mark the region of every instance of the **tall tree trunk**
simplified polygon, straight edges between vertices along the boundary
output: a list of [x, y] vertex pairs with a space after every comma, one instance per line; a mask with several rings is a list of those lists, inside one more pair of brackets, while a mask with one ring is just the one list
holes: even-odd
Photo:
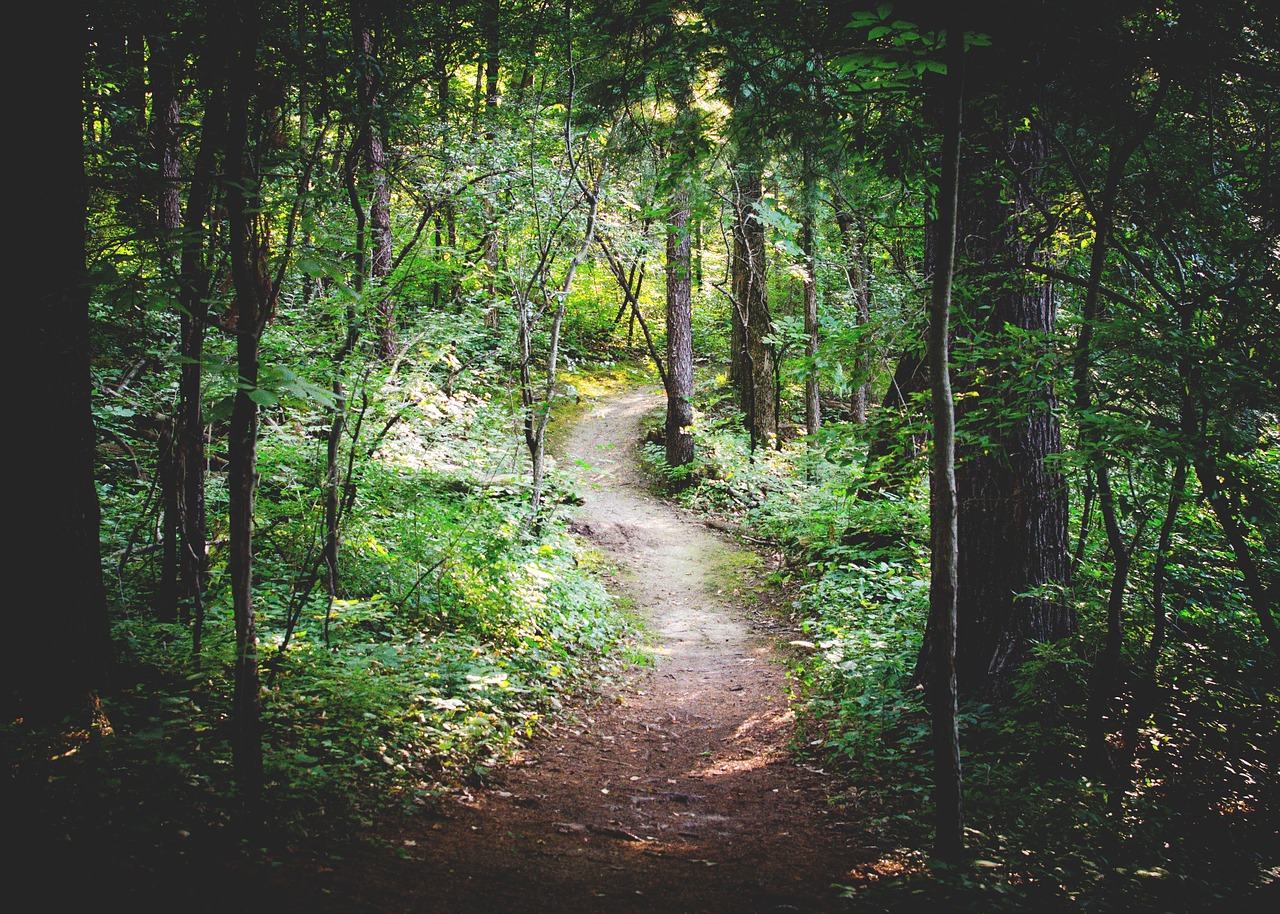
[[[483, 31], [485, 46], [482, 66], [477, 75], [477, 90], [479, 90], [481, 74], [484, 80], [484, 109], [487, 126], [486, 137], [491, 143], [497, 136], [495, 122], [499, 100], [501, 17], [501, 0], [483, 0]], [[501, 250], [497, 215], [493, 201], [489, 193], [482, 196], [485, 228], [481, 240], [482, 260], [486, 267], [486, 291], [489, 303], [484, 315], [485, 326], [495, 330], [500, 326], [501, 311], [498, 295], [498, 279]]]
[[[746, 304], [742, 296], [746, 274], [744, 268], [747, 262], [747, 255], [742, 220], [741, 189], [735, 185], [734, 221], [729, 244], [729, 277], [730, 329], [728, 379], [738, 395], [739, 406], [743, 409], [745, 429], [751, 431], [751, 413], [748, 399], [750, 392], [747, 384], [749, 359], [747, 355], [745, 329]], [[756, 437], [752, 434], [752, 448]]]
[[501, 0], [483, 0], [485, 55], [484, 71], [485, 85], [485, 106], [491, 116], [499, 101], [499, 93], [501, 22]]
[[229, 430], [229, 566], [236, 636], [232, 732], [233, 768], [239, 793], [250, 805], [257, 804], [263, 785], [261, 704], [256, 615], [252, 586], [253, 554], [252, 536], [256, 479], [258, 408], [254, 397], [258, 387], [260, 335], [270, 306], [271, 282], [264, 272], [265, 245], [255, 213], [261, 201], [256, 174], [247, 166], [248, 124], [256, 60], [257, 22], [250, 0], [241, 0], [250, 9], [240, 8], [236, 27], [237, 47], [229, 78], [229, 120], [226, 151], [227, 203], [233, 281], [238, 305], [235, 339], [238, 383]]
[[694, 458], [694, 441], [692, 436], [694, 387], [692, 349], [691, 247], [688, 226], [690, 209], [687, 187], [682, 187], [672, 195], [668, 219], [666, 250], [666, 278], [667, 374], [666, 459], [669, 466], [674, 468], [688, 465]]
[[[957, 466], [959, 573], [957, 596], [957, 661], [960, 692], [998, 700], [1007, 694], [1012, 678], [1032, 643], [1056, 640], [1075, 632], [1076, 616], [1059, 591], [1068, 574], [1066, 484], [1051, 462], [1062, 449], [1054, 392], [1047, 378], [1035, 393], [1028, 393], [1026, 376], [1037, 369], [1030, 357], [1024, 366], [1009, 364], [1006, 354], [1010, 349], [1010, 328], [1020, 334], [1020, 346], [1053, 332], [1056, 313], [1051, 286], [1025, 278], [1019, 266], [1039, 256], [1026, 243], [1030, 196], [1045, 150], [1043, 137], [1035, 130], [1012, 132], [998, 126], [1009, 121], [1007, 112], [988, 112], [961, 194], [958, 260], [966, 266], [1014, 265], [957, 287], [966, 315], [966, 341], [975, 347], [961, 388], [971, 396], [959, 397]], [[1015, 170], [1005, 183], [998, 178], [1005, 162]]]
[[57, 723], [68, 710], [97, 710], [97, 693], [108, 687], [112, 648], [100, 552], [100, 508], [94, 480], [96, 435], [91, 408], [89, 289], [86, 274], [85, 221], [87, 190], [82, 150], [84, 121], [83, 90], [85, 42], [83, 11], [74, 9], [37, 10], [33, 34], [40, 34], [47, 72], [34, 104], [14, 115], [25, 123], [40, 123], [49, 148], [24, 157], [24, 178], [39, 188], [57, 188], [23, 216], [30, 220], [19, 237], [20, 251], [43, 269], [28, 271], [30, 282], [21, 295], [29, 301], [34, 363], [41, 368], [40, 382], [26, 385], [14, 427], [40, 430], [41, 446], [15, 450], [22, 487], [39, 494], [40, 510], [24, 512], [12, 567], [28, 573], [49, 568], [50, 549], [57, 549], [56, 579], [44, 582], [49, 594], [36, 604], [20, 606], [9, 617], [9, 651], [0, 674], [0, 708], [7, 723], [21, 717], [31, 724]]
[[[152, 101], [151, 132], [152, 151], [157, 169], [157, 180], [155, 195], [159, 228], [167, 236], [172, 236], [181, 225], [181, 190], [179, 180], [179, 122], [180, 110], [178, 90], [179, 83], [176, 58], [170, 46], [174, 37], [157, 29], [148, 36], [150, 87]], [[161, 21], [157, 25], [163, 24], [162, 14], [156, 14]]]
[[[380, 70], [375, 53], [367, 0], [354, 0], [351, 9], [353, 40], [359, 61], [357, 65], [358, 145], [370, 185], [368, 226], [370, 236], [369, 277], [372, 287], [380, 287], [390, 271], [393, 257], [390, 217], [390, 185], [386, 171], [386, 158], [379, 117], [381, 87], [378, 75]], [[394, 360], [398, 353], [398, 338], [394, 298], [384, 290], [379, 289], [377, 350], [379, 358], [385, 361]]]
[[816, 244], [815, 229], [814, 179], [811, 170], [810, 155], [806, 149], [803, 157], [804, 163], [803, 170], [801, 244], [804, 261], [803, 268], [805, 276], [803, 286], [804, 315], [806, 342], [805, 410], [807, 435], [814, 436], [821, 428], [821, 411], [818, 364], [817, 360], [819, 345]]
[[776, 394], [773, 349], [764, 341], [772, 333], [772, 326], [767, 297], [765, 228], [754, 211], [764, 195], [760, 163], [744, 159], [740, 168], [734, 205], [733, 252], [731, 267], [731, 305], [733, 312], [732, 345], [739, 402], [744, 412], [744, 424], [750, 435], [752, 447], [776, 442]]
[[[868, 259], [868, 232], [865, 216], [854, 214], [841, 199], [835, 215], [845, 253], [845, 274], [853, 304], [857, 326], [864, 329], [870, 320], [870, 269]], [[858, 425], [866, 424], [868, 401], [870, 390], [869, 377], [871, 361], [868, 355], [869, 343], [860, 339], [858, 349], [854, 357], [853, 381], [850, 393], [850, 421]]]
[[206, 225], [214, 195], [218, 159], [227, 142], [227, 98], [225, 84], [228, 50], [225, 38], [215, 29], [201, 61], [201, 78], [210, 93], [202, 120], [200, 144], [193, 167], [183, 223], [179, 297], [180, 351], [183, 356], [179, 379], [179, 403], [175, 450], [175, 467], [180, 479], [182, 534], [180, 599], [184, 610], [191, 613], [193, 651], [198, 655], [202, 648], [204, 616], [203, 594], [207, 576], [207, 515], [205, 495], [206, 445], [202, 398], [204, 349], [211, 273], [208, 263]]
[[[692, 322], [691, 193], [697, 179], [699, 120], [693, 108], [693, 72], [682, 58], [673, 61], [674, 77], [669, 87], [675, 112], [667, 174], [668, 197], [666, 239], [667, 410], [665, 424], [665, 453], [667, 466], [675, 470], [690, 464], [695, 458], [693, 398], [694, 392]], [[685, 47], [679, 24], [674, 14], [669, 24], [674, 42], [671, 47], [677, 55]]]
[[938, 255], [929, 309], [928, 353], [932, 390], [933, 445], [930, 482], [931, 559], [929, 624], [934, 634], [926, 688], [931, 711], [935, 784], [935, 854], [943, 860], [958, 861], [963, 855], [963, 786], [957, 708], [957, 592], [959, 555], [955, 463], [955, 413], [950, 378], [949, 354], [951, 297], [956, 244], [960, 154], [959, 147], [963, 116], [963, 34], [953, 19], [947, 31], [948, 75], [944, 78], [943, 135], [936, 226]]
[[[179, 112], [178, 83], [175, 59], [169, 47], [171, 36], [162, 30], [164, 19], [162, 11], [151, 10], [155, 27], [146, 39], [149, 52], [148, 67], [152, 100], [151, 145], [158, 178], [154, 192], [161, 249], [164, 253], [165, 271], [172, 269], [174, 260], [172, 254], [181, 224], [181, 196], [179, 182], [179, 153], [178, 142]], [[181, 486], [184, 474], [178, 462], [179, 454], [176, 431], [180, 421], [176, 415], [169, 419], [160, 440], [161, 448], [159, 467], [163, 513], [163, 546], [161, 581], [156, 600], [157, 618], [164, 622], [178, 619], [178, 592], [181, 564], [181, 540], [183, 503]]]
[[[353, 45], [362, 62], [357, 77], [358, 112], [355, 137], [345, 159], [344, 182], [356, 224], [352, 286], [358, 298], [374, 285], [378, 245], [377, 227], [372, 225], [374, 213], [380, 208], [377, 200], [379, 171], [375, 170], [374, 161], [380, 161], [381, 149], [374, 118], [379, 89], [373, 76], [377, 65], [373, 52], [372, 35], [367, 16], [367, 0], [353, 0], [351, 11]], [[346, 425], [349, 403], [343, 377], [345, 362], [354, 350], [360, 335], [360, 322], [356, 302], [352, 300], [347, 303], [344, 338], [333, 358], [333, 405], [330, 409], [330, 425], [327, 437], [325, 519], [325, 538], [322, 553], [330, 609], [337, 595], [340, 530], [342, 473], [340, 464], [341, 442]], [[394, 339], [390, 351], [383, 348], [387, 342], [385, 316], [380, 302], [377, 349], [380, 359], [389, 360], [395, 357]], [[373, 181], [371, 200], [367, 212], [361, 196], [358, 176], [362, 160]], [[390, 236], [388, 231], [387, 267], [390, 263]], [[370, 239], [375, 252], [370, 254]]]

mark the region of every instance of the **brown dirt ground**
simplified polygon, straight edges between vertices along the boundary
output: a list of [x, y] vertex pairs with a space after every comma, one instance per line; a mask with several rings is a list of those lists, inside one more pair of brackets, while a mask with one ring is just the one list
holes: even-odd
[[832, 806], [827, 798], [851, 792], [849, 784], [790, 754], [794, 723], [785, 662], [796, 634], [770, 608], [758, 559], [690, 514], [648, 493], [637, 468], [640, 420], [662, 402], [653, 390], [630, 390], [593, 404], [560, 445], [560, 465], [577, 473], [585, 497], [572, 523], [605, 557], [616, 589], [629, 596], [653, 635], [648, 647], [653, 663], [634, 667], [604, 693], [579, 702], [482, 787], [459, 789], [414, 818], [379, 823], [370, 841], [339, 849], [319, 865], [311, 854], [278, 859], [270, 866], [189, 861], [169, 868], [152, 863], [133, 872], [83, 870], [71, 881], [42, 882], [45, 910], [68, 910], [57, 900], [98, 894], [85, 886], [98, 881], [104, 901], [113, 897], [134, 909], [408, 912], [700, 912], [843, 911], [854, 906], [833, 887], [889, 875], [898, 865], [853, 808]]

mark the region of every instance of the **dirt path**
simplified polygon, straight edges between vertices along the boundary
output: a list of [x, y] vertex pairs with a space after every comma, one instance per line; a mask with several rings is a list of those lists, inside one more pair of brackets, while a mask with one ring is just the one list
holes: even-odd
[[646, 493], [637, 469], [639, 422], [662, 398], [653, 391], [630, 391], [598, 401], [572, 428], [559, 449], [560, 465], [576, 473], [585, 499], [572, 524], [608, 558], [618, 590], [630, 595], [652, 634], [650, 665], [633, 668], [595, 701], [573, 706], [514, 763], [496, 772], [486, 787], [448, 794], [419, 815], [371, 823], [368, 841], [280, 849], [272, 857], [250, 845], [196, 847], [189, 838], [157, 850], [158, 857], [121, 862], [111, 849], [69, 844], [54, 849], [51, 865], [14, 868], [68, 874], [55, 884], [30, 885], [48, 911], [81, 910], [103, 897], [114, 897], [132, 911], [270, 911], [276, 914], [402, 914], [648, 912], [691, 914], [849, 910], [831, 884], [846, 882], [881, 856], [861, 823], [826, 802], [844, 786], [788, 756], [793, 726], [783, 659], [789, 635], [755, 598], [762, 592], [752, 556], [692, 516]]
[[561, 448], [560, 464], [577, 472], [586, 499], [573, 524], [617, 566], [617, 584], [632, 597], [654, 634], [652, 667], [636, 670], [611, 698], [571, 716], [487, 787], [445, 802], [440, 817], [402, 839], [412, 859], [404, 861], [401, 879], [375, 888], [362, 900], [363, 910], [620, 912], [827, 911], [846, 905], [832, 888], [865, 853], [857, 825], [843, 821], [824, 799], [837, 788], [826, 776], [790, 761], [785, 747], [793, 725], [777, 640], [755, 631], [733, 593], [751, 587], [741, 550], [691, 517], [643, 492], [636, 468], [638, 421], [661, 402], [652, 391], [632, 391], [597, 404], [578, 422]]
[[618, 590], [630, 595], [652, 634], [652, 665], [634, 667], [595, 701], [576, 705], [485, 787], [448, 794], [420, 814], [371, 824], [367, 841], [261, 851], [249, 843], [196, 845], [193, 838], [167, 842], [147, 858], [120, 858], [113, 848], [80, 841], [30, 847], [33, 863], [14, 866], [14, 874], [53, 873], [53, 879], [14, 885], [47, 911], [81, 910], [111, 896], [134, 912], [168, 911], [345, 914], [668, 912], [672, 914], [852, 910], [832, 884], [852, 882], [851, 869], [867, 872], [881, 855], [860, 821], [827, 803], [844, 785], [788, 756], [793, 725], [783, 658], [790, 637], [757, 599], [761, 592], [752, 556], [696, 519], [647, 493], [637, 471], [639, 422], [662, 402], [654, 391], [630, 391], [598, 402], [574, 425], [560, 451], [560, 465], [577, 473], [585, 500], [572, 522], [609, 560]]
[[832, 885], [850, 881], [850, 869], [879, 857], [861, 824], [829, 806], [826, 798], [842, 790], [828, 775], [790, 759], [786, 748], [793, 729], [783, 655], [788, 637], [756, 601], [759, 590], [751, 556], [692, 516], [646, 493], [637, 469], [639, 420], [662, 402], [650, 389], [605, 398], [576, 423], [559, 449], [560, 465], [577, 474], [586, 503], [576, 510], [573, 525], [609, 559], [618, 589], [630, 595], [652, 634], [652, 665], [635, 668], [597, 702], [574, 708], [483, 788], [446, 796], [438, 809], [376, 829], [383, 846], [348, 847], [331, 864], [312, 868], [301, 881], [290, 866], [256, 892], [273, 910], [405, 914], [409, 912], [565, 912], [657, 912], [681, 914], [851, 910]]

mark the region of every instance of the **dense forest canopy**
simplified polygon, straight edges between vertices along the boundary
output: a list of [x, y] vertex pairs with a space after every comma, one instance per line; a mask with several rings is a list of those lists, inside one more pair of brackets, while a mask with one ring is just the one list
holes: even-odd
[[[575, 495], [554, 459], [556, 433], [603, 372], [648, 372], [667, 400], [644, 448], [669, 496], [739, 524], [780, 553], [811, 651], [796, 661], [797, 709], [810, 751], [876, 793], [885, 821], [923, 847], [937, 815], [938, 855], [958, 858], [962, 842], [1001, 862], [1001, 889], [1075, 898], [1106, 882], [1110, 901], [1190, 910], [1274, 877], [1280, 574], [1280, 21], [1262, 0], [1121, 0], [1109, 3], [561, 2], [88, 2], [51, 25], [73, 83], [50, 142], [84, 150], [74, 169], [49, 156], [40, 238], [52, 268], [37, 298], [36, 347], [50, 383], [32, 395], [49, 428], [31, 481], [42, 506], [30, 548], [56, 552], [55, 594], [24, 618], [2, 698], [14, 779], [40, 779], [33, 746], [76, 739], [78, 777], [109, 782], [146, 736], [182, 725], [186, 736], [148, 764], [203, 787], [251, 819], [280, 804], [360, 804], [370, 759], [397, 758], [377, 776], [418, 789], [483, 772], [633, 635], [565, 524]], [[958, 711], [965, 797], [905, 788], [946, 776], [926, 734], [950, 701]]]

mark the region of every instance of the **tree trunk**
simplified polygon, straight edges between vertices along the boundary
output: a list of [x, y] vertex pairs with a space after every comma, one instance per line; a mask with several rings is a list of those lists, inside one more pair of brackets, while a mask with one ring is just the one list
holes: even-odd
[[731, 269], [732, 345], [739, 402], [744, 413], [744, 425], [750, 435], [752, 447], [776, 442], [776, 394], [773, 349], [764, 341], [773, 331], [767, 300], [765, 227], [754, 212], [763, 195], [761, 169], [757, 162], [743, 162], [737, 185]]
[[485, 106], [491, 115], [499, 103], [499, 91], [501, 23], [501, 0], [484, 0], [484, 24], [485, 58], [484, 70], [485, 84]]
[[157, 444], [157, 473], [160, 493], [161, 515], [161, 569], [154, 601], [156, 619], [161, 622], [172, 623], [178, 620], [178, 590], [181, 559], [180, 541], [181, 519], [181, 500], [180, 477], [176, 464], [175, 417], [163, 417]]
[[[353, 40], [359, 61], [357, 65], [358, 146], [370, 184], [368, 225], [371, 245], [368, 270], [371, 287], [380, 287], [390, 271], [393, 257], [390, 218], [390, 185], [386, 171], [385, 150], [378, 118], [381, 88], [377, 75], [379, 69], [375, 53], [366, 0], [353, 0], [351, 11]], [[381, 289], [377, 303], [378, 321], [377, 353], [380, 359], [387, 362], [395, 359], [398, 353], [398, 339], [394, 298]]]
[[210, 38], [202, 68], [210, 93], [202, 121], [200, 144], [193, 168], [183, 225], [179, 299], [180, 311], [180, 351], [183, 356], [179, 380], [179, 404], [174, 468], [180, 478], [182, 534], [181, 600], [184, 609], [191, 612], [193, 651], [198, 655], [202, 648], [204, 616], [203, 594], [207, 576], [207, 515], [205, 495], [206, 446], [202, 399], [203, 361], [211, 269], [208, 265], [206, 225], [214, 194], [218, 156], [226, 145], [227, 97], [224, 84], [227, 50], [223, 37], [216, 32]]
[[14, 428], [39, 429], [41, 447], [16, 449], [21, 486], [40, 497], [39, 510], [24, 512], [13, 567], [31, 573], [50, 568], [50, 549], [57, 548], [54, 576], [37, 584], [45, 593], [35, 604], [18, 606], [9, 616], [8, 655], [3, 666], [0, 705], [6, 724], [20, 717], [33, 724], [58, 722], [68, 710], [97, 709], [97, 692], [108, 687], [112, 648], [100, 553], [100, 509], [94, 480], [96, 435], [91, 408], [89, 289], [85, 267], [86, 180], [82, 156], [85, 34], [83, 16], [60, 8], [35, 26], [48, 69], [38, 97], [39, 111], [25, 107], [17, 116], [25, 123], [39, 122], [50, 151], [24, 156], [24, 178], [37, 188], [57, 188], [24, 216], [31, 220], [19, 237], [22, 252], [43, 269], [28, 272], [32, 280], [20, 296], [30, 301], [32, 362], [40, 367], [39, 383], [26, 384]]
[[[1044, 141], [1035, 130], [1010, 133], [995, 126], [1010, 119], [993, 112], [980, 137], [961, 194], [958, 260], [979, 276], [957, 289], [964, 309], [971, 365], [960, 385], [967, 396], [959, 396], [957, 469], [959, 564], [957, 650], [958, 680], [961, 693], [999, 700], [1005, 694], [1031, 643], [1055, 640], [1075, 632], [1075, 615], [1058, 589], [1068, 578], [1066, 484], [1051, 462], [1062, 449], [1054, 389], [1046, 378], [1035, 393], [1027, 393], [1027, 379], [1037, 370], [1032, 359], [1022, 366], [1009, 363], [1007, 352], [1025, 350], [1029, 341], [1052, 333], [1056, 314], [1051, 286], [1025, 278], [1019, 265], [982, 276], [982, 267], [997, 264], [1020, 265], [1037, 257], [1026, 241], [1025, 219], [1031, 208], [1030, 191], [1044, 155]], [[998, 178], [1004, 162], [1016, 169], [1006, 184]], [[1016, 345], [1008, 327], [1019, 333]]]
[[151, 130], [152, 151], [157, 169], [158, 180], [155, 190], [158, 224], [164, 236], [172, 236], [181, 225], [181, 204], [178, 139], [180, 108], [179, 104], [177, 63], [169, 45], [173, 38], [167, 34], [153, 34], [148, 37], [149, 56], [148, 65], [152, 103]]
[[253, 806], [258, 801], [263, 785], [261, 703], [256, 616], [252, 588], [253, 552], [252, 537], [257, 456], [258, 408], [254, 398], [258, 385], [260, 336], [270, 303], [271, 281], [263, 272], [265, 246], [255, 214], [261, 202], [256, 175], [247, 165], [248, 123], [255, 69], [257, 23], [253, 13], [242, 8], [237, 28], [238, 47], [229, 77], [229, 126], [227, 134], [227, 204], [233, 281], [238, 304], [236, 338], [238, 386], [235, 396], [228, 441], [229, 469], [229, 565], [236, 638], [232, 731], [233, 770], [240, 796]]
[[[856, 324], [863, 328], [870, 322], [870, 271], [867, 252], [868, 234], [865, 216], [855, 215], [841, 199], [836, 219], [843, 243], [845, 256], [845, 274], [854, 305]], [[865, 340], [859, 340], [859, 348], [854, 357], [853, 381], [850, 393], [850, 421], [858, 426], [867, 422], [867, 409], [870, 392], [869, 378], [871, 363], [868, 353], [869, 345]]]
[[[168, 46], [171, 37], [156, 28], [148, 36], [150, 86], [152, 102], [151, 131], [152, 150], [158, 178], [154, 192], [161, 249], [164, 253], [165, 271], [173, 266], [172, 245], [176, 242], [181, 223], [181, 198], [179, 182], [179, 151], [178, 147], [179, 105], [175, 59]], [[161, 579], [156, 602], [157, 619], [174, 622], [179, 616], [179, 582], [182, 564], [180, 544], [183, 512], [182, 485], [184, 474], [178, 462], [177, 429], [181, 420], [177, 416], [167, 419], [160, 441], [159, 470], [163, 511], [163, 546]], [[157, 26], [163, 22], [162, 12], [153, 10]]]
[[[734, 187], [734, 218], [728, 252], [729, 267], [730, 332], [728, 378], [738, 396], [739, 405], [743, 411], [745, 429], [752, 432], [751, 421], [749, 377], [749, 360], [746, 348], [746, 302], [744, 296], [745, 283], [748, 276], [746, 268], [749, 262], [744, 231], [745, 227], [744, 219], [750, 216], [744, 211], [741, 187], [735, 180]], [[757, 440], [752, 433], [752, 448]]]
[[689, 214], [688, 189], [682, 188], [673, 194], [668, 220], [666, 250], [666, 278], [667, 374], [666, 459], [669, 466], [674, 468], [688, 465], [694, 459], [694, 442], [692, 434], [693, 416], [692, 400], [694, 392], [692, 352], [691, 244], [688, 229]]
[[937, 206], [938, 258], [930, 301], [928, 351], [932, 391], [933, 444], [930, 484], [931, 560], [929, 625], [934, 632], [927, 684], [934, 749], [935, 855], [953, 863], [963, 856], [963, 786], [957, 710], [957, 620], [958, 546], [957, 497], [955, 466], [955, 418], [949, 367], [950, 313], [956, 242], [959, 177], [959, 144], [962, 127], [963, 95], [963, 34], [953, 21], [947, 31], [948, 74], [944, 81], [943, 122], [944, 132]]
[[804, 259], [803, 268], [805, 276], [803, 286], [804, 314], [806, 341], [805, 413], [806, 417], [806, 431], [809, 436], [817, 435], [821, 425], [821, 406], [817, 358], [819, 345], [816, 242], [815, 233], [814, 179], [811, 173], [808, 150], [803, 156], [804, 164], [801, 239], [801, 247]]
[[[484, 81], [484, 107], [487, 125], [486, 138], [492, 142], [497, 136], [495, 122], [499, 100], [501, 0], [483, 0], [483, 27], [484, 39], [483, 64], [477, 74], [477, 90], [482, 74]], [[483, 215], [485, 227], [480, 246], [486, 270], [486, 291], [489, 304], [484, 315], [485, 326], [491, 329], [498, 330], [502, 313], [498, 295], [498, 278], [500, 254], [500, 241], [498, 229], [498, 218], [491, 195], [485, 194], [482, 198]]]

